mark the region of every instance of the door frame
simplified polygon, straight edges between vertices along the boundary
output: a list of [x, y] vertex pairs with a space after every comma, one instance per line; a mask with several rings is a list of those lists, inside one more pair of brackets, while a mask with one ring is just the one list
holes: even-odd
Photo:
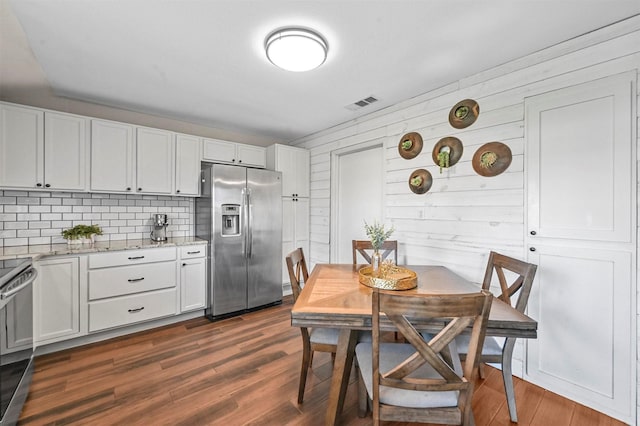
[[[380, 166], [384, 177], [386, 170], [384, 137], [375, 139], [341, 148], [331, 151], [330, 172], [330, 231], [329, 236], [330, 258], [329, 262], [334, 262], [338, 257], [338, 246], [333, 243], [338, 241], [339, 205], [338, 199], [340, 178], [339, 174], [340, 157], [344, 155], [351, 154], [376, 148], [382, 148], [382, 160]], [[384, 211], [386, 192], [382, 192], [381, 217], [384, 217]]]

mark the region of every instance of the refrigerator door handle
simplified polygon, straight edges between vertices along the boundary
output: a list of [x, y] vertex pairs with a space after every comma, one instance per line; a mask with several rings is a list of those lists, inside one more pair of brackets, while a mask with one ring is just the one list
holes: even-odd
[[246, 257], [251, 259], [252, 255], [252, 250], [253, 242], [252, 231], [253, 213], [251, 195], [251, 189], [247, 189], [247, 249], [246, 253], [247, 253]]
[[247, 197], [246, 188], [241, 189], [241, 203], [240, 210], [241, 214], [240, 221], [241, 219], [242, 247], [242, 257], [247, 258], [247, 226], [246, 201]]

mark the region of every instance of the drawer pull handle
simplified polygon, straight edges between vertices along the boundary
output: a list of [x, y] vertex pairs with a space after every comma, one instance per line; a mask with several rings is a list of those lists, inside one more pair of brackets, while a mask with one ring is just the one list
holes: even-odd
[[187, 252], [187, 254], [191, 255], [192, 254], [198, 254], [201, 252], [199, 251], [200, 250], [196, 251]]
[[128, 282], [138, 282], [144, 280], [144, 277], [140, 277], [142, 278], [128, 279]]
[[131, 257], [128, 257], [129, 261], [130, 260], [144, 259], [144, 257], [146, 256], [135, 256]]
[[138, 307], [140, 308], [128, 309], [129, 314], [130, 313], [136, 313], [141, 311], [145, 308], [143, 307]]

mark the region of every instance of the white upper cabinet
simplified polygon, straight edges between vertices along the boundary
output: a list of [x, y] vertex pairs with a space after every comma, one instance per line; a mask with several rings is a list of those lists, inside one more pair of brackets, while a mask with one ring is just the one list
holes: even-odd
[[121, 123], [98, 120], [92, 120], [91, 143], [91, 181], [90, 190], [95, 191], [135, 193], [171, 194], [173, 190], [174, 168], [174, 150], [173, 133], [167, 131], [133, 126]]
[[310, 178], [309, 171], [309, 164], [310, 158], [309, 151], [305, 149], [283, 145], [277, 144], [267, 147], [267, 168], [282, 172], [282, 195], [285, 197], [309, 197], [309, 182]]
[[86, 189], [87, 162], [86, 160], [89, 120], [83, 117], [65, 114], [45, 112], [44, 117], [45, 128], [44, 137], [44, 186], [49, 189], [82, 191]]
[[91, 120], [91, 167], [90, 190], [95, 191], [130, 193], [134, 192], [135, 177], [134, 146], [135, 141], [134, 127], [121, 123], [98, 120]]
[[191, 196], [198, 196], [200, 187], [200, 161], [201, 157], [200, 150], [200, 140], [198, 137], [181, 134], [176, 134], [176, 174], [175, 189], [176, 195]]
[[0, 187], [31, 189], [70, 190], [85, 191], [87, 128], [88, 120], [83, 117], [61, 113], [45, 112], [35, 109], [2, 104], [0, 108], [0, 119], [1, 123], [0, 142]]
[[136, 152], [137, 156], [136, 181], [136, 191], [140, 193], [147, 193], [170, 194], [173, 192], [174, 163], [174, 150], [173, 133], [162, 130], [147, 128], [137, 128]]
[[264, 168], [266, 165], [266, 152], [265, 148], [261, 147], [214, 139], [208, 139], [204, 138], [202, 142], [202, 160], [206, 161], [227, 163], [240, 165], [260, 167]]
[[25, 188], [37, 188], [37, 184], [44, 185], [43, 161], [44, 151], [43, 147], [44, 135], [44, 114], [41, 110], [4, 105], [0, 105], [0, 186], [4, 187]]
[[266, 149], [262, 147], [240, 144], [236, 144], [236, 151], [239, 165], [247, 165], [259, 167], [263, 168], [266, 167]]

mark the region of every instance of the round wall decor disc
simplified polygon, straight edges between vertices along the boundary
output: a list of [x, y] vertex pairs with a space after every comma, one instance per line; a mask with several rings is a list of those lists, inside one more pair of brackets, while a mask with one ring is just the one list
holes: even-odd
[[432, 176], [430, 172], [424, 169], [417, 169], [411, 173], [408, 183], [411, 191], [417, 194], [423, 194], [427, 192], [432, 186], [433, 180]]
[[468, 127], [475, 122], [479, 114], [479, 104], [474, 100], [470, 99], [466, 99], [459, 102], [450, 110], [449, 117], [449, 122], [454, 128], [461, 129]]
[[423, 146], [423, 142], [422, 138], [420, 134], [416, 132], [411, 132], [402, 136], [398, 145], [398, 149], [400, 156], [406, 159], [411, 159], [417, 156], [421, 151]]
[[437, 142], [433, 149], [432, 154], [432, 158], [435, 164], [439, 166], [438, 155], [441, 151], [448, 148], [449, 150], [449, 167], [455, 165], [460, 159], [462, 155], [463, 151], [463, 147], [462, 143], [459, 138], [453, 137], [444, 137]]
[[472, 165], [477, 174], [487, 177], [490, 177], [498, 175], [505, 171], [511, 163], [512, 159], [512, 153], [509, 147], [503, 143], [499, 142], [490, 142], [481, 146], [474, 154], [472, 161]]

